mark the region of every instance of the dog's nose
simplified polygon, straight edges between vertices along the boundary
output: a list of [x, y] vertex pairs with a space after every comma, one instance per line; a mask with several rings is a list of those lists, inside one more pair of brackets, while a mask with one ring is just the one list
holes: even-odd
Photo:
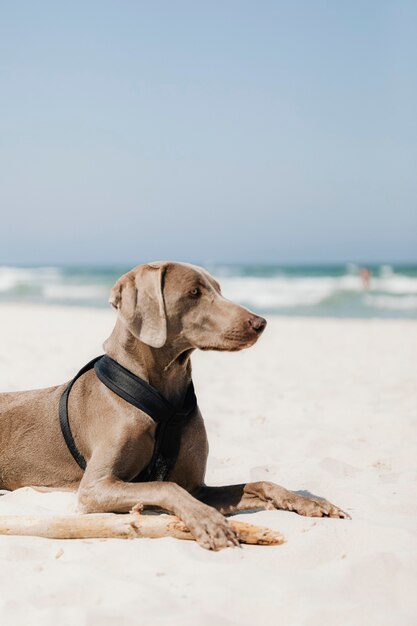
[[250, 326], [251, 326], [254, 331], [260, 334], [264, 329], [265, 328], [267, 323], [265, 319], [259, 316], [252, 316], [248, 321]]

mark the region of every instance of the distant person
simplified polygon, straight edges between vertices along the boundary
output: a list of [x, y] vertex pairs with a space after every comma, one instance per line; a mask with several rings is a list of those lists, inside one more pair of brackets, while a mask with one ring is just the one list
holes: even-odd
[[372, 274], [370, 269], [364, 267], [360, 269], [360, 275], [362, 282], [363, 288], [364, 290], [368, 290], [370, 286], [370, 282]]

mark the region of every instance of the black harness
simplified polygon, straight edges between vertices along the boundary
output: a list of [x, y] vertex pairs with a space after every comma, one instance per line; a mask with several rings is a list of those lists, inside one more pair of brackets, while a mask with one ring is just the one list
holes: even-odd
[[70, 382], [61, 396], [59, 406], [59, 416], [62, 433], [71, 454], [81, 468], [85, 470], [87, 464], [85, 459], [77, 448], [70, 428], [68, 414], [68, 398], [75, 381], [88, 371], [93, 368], [100, 381], [121, 398], [149, 415], [157, 424], [154, 450], [152, 458], [149, 464], [132, 482], [154, 481], [162, 481], [167, 479], [177, 459], [180, 447], [182, 432], [197, 403], [192, 381], [188, 388], [183, 405], [180, 409], [174, 407], [153, 387], [147, 382], [137, 376], [106, 355], [102, 355], [94, 359], [84, 366]]

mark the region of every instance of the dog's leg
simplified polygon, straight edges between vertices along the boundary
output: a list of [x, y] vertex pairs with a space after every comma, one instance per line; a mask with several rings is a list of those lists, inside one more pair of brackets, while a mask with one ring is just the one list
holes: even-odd
[[325, 500], [304, 497], [288, 490], [272, 482], [261, 481], [259, 482], [217, 487], [202, 486], [195, 494], [198, 499], [225, 514], [260, 508], [265, 509], [280, 509], [292, 511], [305, 516], [320, 517], [349, 518], [348, 514]]
[[128, 512], [133, 509], [140, 510], [145, 507], [160, 507], [177, 515], [186, 525], [198, 543], [204, 548], [218, 550], [228, 547], [239, 545], [237, 537], [222, 514], [215, 509], [199, 501], [177, 484], [170, 482], [127, 483], [113, 477], [103, 477], [97, 480], [88, 467], [80, 484], [78, 498], [81, 511], [85, 513], [108, 512]]

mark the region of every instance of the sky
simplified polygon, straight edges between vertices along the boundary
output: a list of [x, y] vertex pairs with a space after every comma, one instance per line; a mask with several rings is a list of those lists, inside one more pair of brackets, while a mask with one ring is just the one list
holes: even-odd
[[13, 0], [0, 5], [0, 264], [131, 264], [156, 259], [192, 261], [299, 263], [417, 261], [417, 3], [398, 0], [353, 1], [184, 1], [74, 0], [70, 2]]

